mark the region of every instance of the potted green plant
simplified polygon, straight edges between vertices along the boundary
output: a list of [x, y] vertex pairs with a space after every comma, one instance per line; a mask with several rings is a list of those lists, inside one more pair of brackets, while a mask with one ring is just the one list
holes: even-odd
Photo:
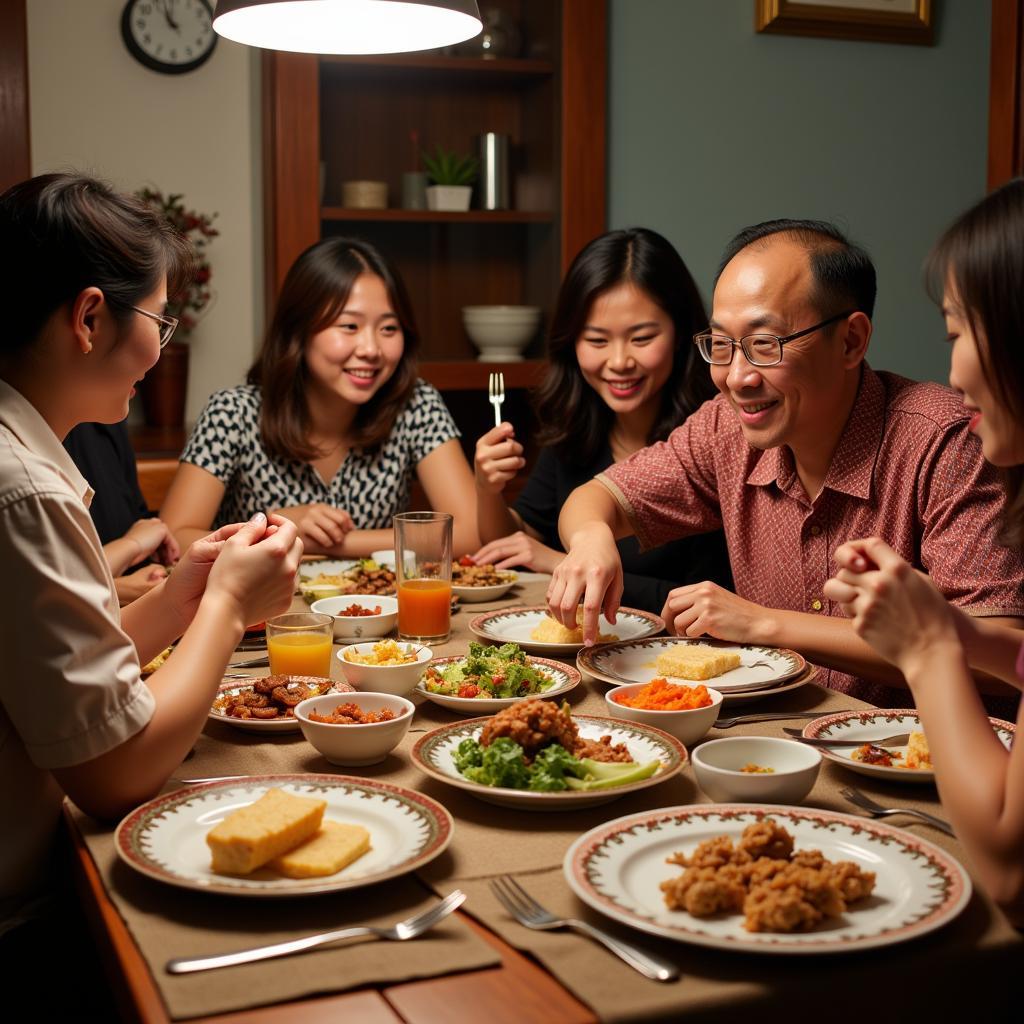
[[479, 160], [473, 155], [460, 155], [437, 146], [433, 155], [424, 152], [422, 161], [433, 184], [426, 189], [428, 209], [439, 211], [465, 211], [469, 209], [472, 187], [478, 172]]
[[182, 194], [164, 194], [158, 190], [147, 187], [136, 192], [137, 196], [168, 220], [189, 243], [193, 254], [190, 275], [180, 290], [168, 298], [166, 313], [179, 321], [174, 337], [163, 350], [159, 361], [146, 375], [140, 386], [144, 415], [148, 426], [177, 428], [183, 426], [188, 373], [189, 337], [214, 297], [210, 284], [212, 272], [206, 249], [211, 240], [220, 234], [212, 225], [217, 214], [208, 215], [185, 208]]

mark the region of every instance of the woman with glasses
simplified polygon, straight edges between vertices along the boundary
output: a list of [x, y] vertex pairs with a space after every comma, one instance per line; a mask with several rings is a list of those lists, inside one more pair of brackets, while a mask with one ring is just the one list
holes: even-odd
[[[122, 610], [88, 508], [93, 492], [60, 442], [77, 423], [123, 421], [136, 384], [155, 363], [171, 325], [161, 310], [189, 259], [184, 242], [145, 205], [90, 178], [71, 173], [32, 178], [0, 195], [0, 301], [5, 312], [0, 349], [0, 615], [3, 626], [4, 671], [0, 675], [0, 819], [5, 825], [0, 851], [0, 934], [22, 925], [0, 942], [0, 958], [11, 969], [10, 956], [29, 947], [39, 925], [25, 923], [41, 909], [45, 894], [61, 901], [50, 853], [65, 795], [92, 816], [113, 820], [156, 793], [187, 755], [204, 725], [223, 671], [246, 626], [288, 608], [301, 548], [294, 525], [282, 518], [261, 516], [226, 527], [194, 544], [167, 579]], [[144, 681], [139, 668], [180, 637], [165, 665]], [[47, 935], [56, 942], [62, 929], [50, 927]]]
[[[928, 742], [942, 801], [981, 881], [1019, 927], [1024, 925], [1024, 744], [1019, 739], [1024, 717], [1017, 711], [1018, 740], [1008, 752], [994, 734], [971, 672], [976, 669], [1024, 690], [1024, 649], [1021, 634], [951, 607], [927, 576], [917, 573], [880, 538], [848, 542], [836, 551], [839, 573], [825, 585], [826, 596], [845, 605], [856, 633], [901, 670], [912, 692]], [[1024, 539], [1024, 295], [1024, 179], [1015, 179], [963, 214], [938, 241], [927, 265], [932, 294], [940, 299], [951, 349], [950, 385], [959, 393], [971, 415], [970, 430], [980, 438], [985, 458], [1001, 469], [1008, 498], [1004, 540], [1019, 547]]]
[[183, 546], [209, 528], [267, 506], [295, 522], [308, 550], [356, 558], [393, 545], [392, 516], [407, 509], [412, 476], [418, 477], [433, 510], [455, 513], [455, 551], [473, 551], [478, 545], [473, 506], [472, 476], [458, 440], [458, 431], [437, 390], [417, 377], [418, 333], [406, 289], [394, 266], [367, 242], [342, 237], [323, 240], [301, 254], [286, 276], [267, 335], [245, 384], [215, 393], [199, 418], [161, 512]]
[[[615, 462], [656, 441], [662, 440], [704, 401], [714, 395], [713, 383], [690, 343], [695, 330], [707, 323], [698, 289], [679, 254], [665, 238], [652, 231], [640, 228], [610, 232], [590, 242], [576, 257], [561, 286], [548, 339], [548, 365], [535, 400], [541, 449], [537, 463], [514, 507], [507, 506], [502, 491], [526, 463], [512, 423], [503, 423], [479, 438], [475, 458], [478, 524], [484, 544], [474, 560], [504, 568], [517, 565], [549, 573], [564, 556], [557, 530], [558, 513], [569, 493]], [[669, 591], [683, 584], [709, 579], [730, 586], [724, 538], [718, 533], [695, 540], [681, 540], [642, 554], [636, 537], [619, 542], [625, 577], [624, 604], [660, 613]]]

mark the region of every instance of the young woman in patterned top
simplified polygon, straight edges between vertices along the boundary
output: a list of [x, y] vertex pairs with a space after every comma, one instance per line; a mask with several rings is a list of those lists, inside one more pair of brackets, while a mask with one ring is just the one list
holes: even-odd
[[[902, 671], [914, 696], [932, 755], [940, 796], [979, 879], [1018, 926], [1024, 925], [1024, 743], [1019, 740], [1024, 718], [1017, 712], [1018, 742], [1007, 752], [991, 728], [970, 670], [982, 671], [1024, 690], [1024, 651], [1021, 633], [963, 613], [947, 603], [928, 578], [914, 570], [878, 537], [846, 543], [835, 552], [840, 571], [825, 586], [825, 595], [844, 604], [855, 631]], [[939, 241], [928, 264], [933, 296], [940, 297], [951, 349], [950, 382], [972, 414], [970, 429], [980, 438], [985, 458], [1002, 469], [1008, 497], [1004, 539], [1019, 546], [1024, 539], [1024, 296], [1024, 179], [1016, 179], [1001, 187], [960, 217]]]
[[371, 244], [350, 238], [330, 238], [313, 245], [300, 256], [287, 274], [265, 341], [244, 385], [215, 393], [206, 406], [185, 449], [161, 513], [183, 547], [211, 526], [268, 508], [296, 522], [307, 550], [356, 558], [393, 545], [392, 516], [407, 509], [411, 476], [417, 476], [433, 509], [455, 514], [455, 550], [464, 551], [478, 547], [472, 476], [459, 444], [457, 429], [437, 390], [417, 378], [418, 334], [406, 289], [395, 268]]

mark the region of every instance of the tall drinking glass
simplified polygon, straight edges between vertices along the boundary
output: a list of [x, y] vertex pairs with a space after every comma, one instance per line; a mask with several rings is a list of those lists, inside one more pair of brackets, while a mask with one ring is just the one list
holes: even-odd
[[430, 645], [446, 642], [450, 635], [451, 599], [451, 561], [453, 516], [447, 513], [411, 512], [394, 516], [395, 550], [398, 610], [398, 630], [400, 639]]

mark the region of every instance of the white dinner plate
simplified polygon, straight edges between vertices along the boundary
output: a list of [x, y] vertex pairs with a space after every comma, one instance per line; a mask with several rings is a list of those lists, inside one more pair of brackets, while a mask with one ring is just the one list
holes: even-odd
[[516, 584], [518, 577], [515, 572], [501, 572], [506, 578], [504, 582], [486, 586], [470, 586], [460, 585], [453, 582], [452, 587], [452, 593], [459, 597], [461, 601], [468, 603], [478, 603], [497, 600], [510, 591]]
[[589, 792], [572, 791], [538, 792], [482, 785], [466, 778], [454, 767], [453, 754], [465, 738], [478, 739], [488, 718], [478, 718], [439, 727], [421, 737], [412, 749], [411, 758], [418, 768], [435, 779], [464, 790], [487, 802], [515, 808], [555, 812], [600, 804], [660, 783], [677, 774], [687, 761], [687, 751], [679, 741], [661, 730], [641, 724], [603, 717], [572, 715], [582, 738], [596, 740], [610, 734], [612, 744], [625, 743], [634, 761], [644, 764], [658, 758], [662, 766], [654, 775], [641, 781], [617, 787]]
[[356, 566], [358, 562], [354, 560], [325, 559], [321, 560], [301, 563], [299, 569], [300, 579], [305, 582], [310, 582], [321, 574], [330, 575], [337, 575], [349, 570]]
[[[868, 711], [852, 711], [835, 713], [812, 720], [803, 729], [803, 736], [825, 739], [862, 739], [865, 743], [890, 735], [922, 729], [915, 709], [872, 709]], [[847, 769], [866, 775], [904, 783], [934, 783], [934, 772], [930, 769], [914, 769], [868, 764], [853, 758], [856, 747], [820, 747], [822, 755]], [[989, 718], [992, 728], [1005, 747], [1010, 748], [1014, 738], [1015, 726], [1007, 721]], [[885, 749], [905, 754], [907, 745], [884, 744]]]
[[[539, 655], [558, 656], [575, 654], [583, 649], [583, 644], [543, 643], [530, 639], [530, 634], [548, 614], [545, 606], [522, 608], [513, 608], [485, 613], [474, 618], [469, 625], [470, 631], [482, 639], [498, 644], [514, 642], [525, 650]], [[617, 612], [616, 623], [612, 624], [602, 615], [599, 620], [599, 632], [603, 634], [614, 634], [621, 640], [631, 640], [651, 636], [663, 630], [664, 622], [660, 617], [646, 611], [622, 607]]]
[[776, 686], [758, 690], [734, 692], [723, 695], [723, 704], [729, 704], [740, 703], [771, 699], [777, 695], [789, 692], [804, 686], [816, 679], [817, 671], [814, 666], [808, 665], [804, 672], [794, 679], [782, 682]]
[[[432, 693], [426, 689], [422, 680], [416, 687], [416, 692], [434, 703], [463, 715], [477, 716], [494, 714], [511, 705], [533, 696], [541, 696], [547, 699], [564, 696], [581, 682], [581, 675], [575, 668], [553, 660], [528, 656], [528, 663], [551, 681], [550, 687], [538, 693], [525, 696], [501, 698], [490, 698], [482, 697], [468, 698]], [[463, 657], [434, 658], [426, 668], [435, 668], [440, 671], [455, 663], [462, 661]]]
[[[209, 720], [223, 723], [242, 730], [266, 733], [295, 732], [300, 730], [299, 722], [293, 717], [281, 717], [263, 720], [254, 718], [246, 719], [229, 716], [215, 706], [211, 706], [208, 716]], [[309, 696], [323, 695], [333, 692], [354, 692], [354, 687], [343, 681], [337, 681], [315, 677], [289, 676], [290, 683], [300, 682], [328, 685]], [[229, 682], [223, 683], [218, 689], [218, 697], [233, 695], [252, 687], [258, 677], [234, 678]]]
[[[905, 831], [859, 817], [808, 808], [779, 806], [721, 805], [689, 805], [636, 813], [599, 825], [576, 840], [566, 854], [562, 868], [568, 883], [579, 898], [596, 910], [616, 920], [649, 933], [684, 942], [743, 953], [804, 954], [843, 953], [892, 944], [920, 936], [949, 922], [968, 904], [972, 886], [966, 871], [953, 857], [936, 846]], [[847, 860], [876, 875], [875, 891], [863, 901], [852, 904], [842, 916], [824, 921], [811, 931], [790, 933], [749, 932], [744, 929], [742, 913], [696, 918], [684, 910], [668, 910], [659, 883], [679, 875], [682, 868], [665, 860], [678, 851], [690, 855], [703, 840], [726, 834], [736, 843], [747, 825], [769, 817], [793, 835], [796, 850], [819, 849], [831, 862]]]
[[[646, 683], [660, 674], [656, 669], [656, 657], [674, 647], [702, 645], [738, 654], [741, 660], [740, 666], [714, 678], [701, 681], [726, 695], [770, 688], [796, 677], [805, 669], [806, 663], [802, 655], [790, 650], [733, 643], [709, 639], [692, 639], [677, 637], [631, 639], [581, 650], [577, 660], [578, 668], [594, 677], [617, 685], [624, 683]], [[693, 684], [692, 680], [681, 680]]]
[[[450, 814], [436, 801], [407, 789], [379, 781], [340, 775], [298, 774], [227, 780], [188, 787], [155, 798], [129, 814], [116, 829], [115, 844], [119, 856], [131, 867], [150, 877], [175, 886], [209, 892], [252, 897], [282, 897], [331, 892], [368, 885], [418, 869], [439, 855], [449, 845], [454, 825]], [[210, 851], [205, 841], [206, 833], [233, 811], [254, 802], [273, 786], [296, 795], [326, 800], [325, 819], [360, 825], [370, 831], [371, 849], [341, 871], [326, 877], [298, 879], [284, 878], [262, 868], [245, 877], [215, 874], [210, 867]]]

